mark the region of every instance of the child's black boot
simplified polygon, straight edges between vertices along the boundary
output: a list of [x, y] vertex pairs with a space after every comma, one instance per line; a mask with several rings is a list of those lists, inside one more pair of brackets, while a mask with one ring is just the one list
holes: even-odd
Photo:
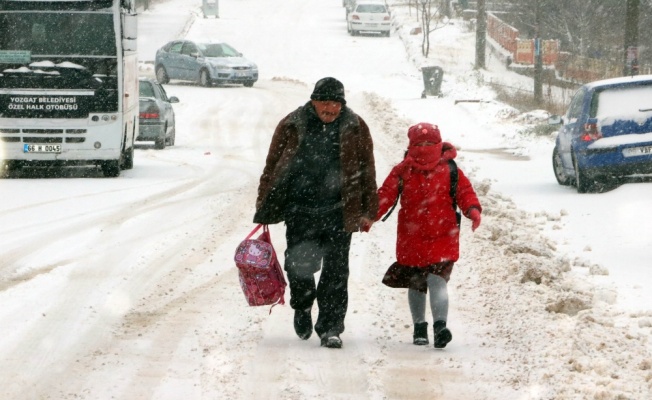
[[452, 334], [448, 328], [446, 328], [446, 321], [440, 320], [433, 323], [434, 331], [434, 348], [444, 348], [452, 339]]
[[414, 323], [413, 344], [416, 345], [425, 345], [429, 344], [428, 335], [428, 323], [426, 322]]

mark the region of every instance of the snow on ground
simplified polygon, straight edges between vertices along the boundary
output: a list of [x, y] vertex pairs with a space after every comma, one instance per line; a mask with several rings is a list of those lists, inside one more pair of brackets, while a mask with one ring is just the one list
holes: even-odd
[[[223, 38], [260, 64], [261, 78], [251, 90], [239, 87], [202, 88], [178, 82], [165, 86], [170, 95], [177, 95], [177, 146], [159, 152], [144, 144], [137, 149], [135, 168], [114, 180], [95, 178], [36, 179], [21, 175], [1, 181], [0, 216], [0, 305], [0, 372], [0, 399], [465, 399], [564, 400], [650, 399], [652, 390], [652, 317], [641, 249], [649, 248], [651, 232], [631, 219], [628, 209], [641, 210], [652, 191], [650, 183], [630, 184], [607, 193], [581, 196], [556, 184], [548, 162], [553, 139], [524, 134], [541, 112], [522, 114], [500, 102], [486, 85], [487, 75], [511, 83], [518, 79], [491, 60], [489, 72], [473, 70], [474, 34], [460, 19], [432, 34], [433, 52], [427, 61], [419, 55], [420, 41], [408, 31], [419, 24], [404, 6], [392, 1], [395, 30], [390, 38], [348, 37], [340, 0], [220, 0], [220, 19], [198, 19], [198, 4], [180, 0], [165, 0], [141, 14], [140, 41], [143, 61], [152, 61], [154, 50], [176, 36]], [[471, 177], [484, 207], [482, 226], [473, 234], [466, 219], [462, 226], [462, 254], [449, 285], [451, 304], [448, 322], [455, 338], [444, 351], [411, 345], [412, 329], [405, 291], [386, 288], [379, 280], [394, 256], [396, 213], [385, 223], [376, 223], [369, 234], [355, 234], [351, 252], [350, 302], [343, 350], [320, 349], [318, 340], [300, 341], [294, 334], [289, 306], [248, 308], [239, 287], [232, 257], [237, 244], [250, 230], [257, 182], [274, 126], [281, 117], [307, 100], [315, 81], [330, 74], [345, 82], [348, 104], [370, 124], [374, 138], [379, 183], [403, 154], [408, 126], [423, 120], [439, 124], [445, 139], [459, 147], [458, 165]], [[422, 84], [419, 67], [433, 64], [444, 67], [443, 98], [420, 99]], [[630, 277], [615, 268], [612, 254], [627, 246], [631, 249]], [[272, 238], [281, 258], [285, 246], [283, 225], [273, 225]], [[603, 240], [589, 233], [611, 226], [616, 234]], [[613, 222], [617, 216], [632, 228], [630, 233]], [[454, 103], [456, 99], [482, 99], [481, 103]], [[142, 73], [151, 73], [151, 64], [143, 64]]]

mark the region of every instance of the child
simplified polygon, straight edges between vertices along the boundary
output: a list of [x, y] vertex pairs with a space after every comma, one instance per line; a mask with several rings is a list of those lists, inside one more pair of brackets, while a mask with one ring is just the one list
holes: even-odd
[[459, 222], [455, 203], [459, 206], [465, 216], [472, 220], [472, 231], [480, 225], [482, 208], [471, 184], [462, 171], [457, 169], [453, 160], [456, 156], [456, 150], [450, 143], [442, 142], [438, 126], [427, 123], [420, 123], [408, 129], [409, 146], [404, 160], [393, 168], [379, 190], [379, 211], [375, 220], [380, 219], [400, 197], [400, 209], [398, 217], [396, 255], [398, 260], [388, 270], [382, 282], [389, 286], [408, 288], [408, 301], [414, 325], [413, 341], [414, 345], [428, 345], [428, 324], [425, 317], [427, 292], [430, 288], [430, 303], [434, 324], [434, 348], [444, 348], [452, 339], [452, 334], [446, 326], [448, 307], [447, 283], [451, 275], [454, 263], [459, 257]]

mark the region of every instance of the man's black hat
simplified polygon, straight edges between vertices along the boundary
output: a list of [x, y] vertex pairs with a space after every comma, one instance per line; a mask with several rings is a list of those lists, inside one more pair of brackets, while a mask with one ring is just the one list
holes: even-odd
[[337, 79], [331, 77], [327, 77], [319, 80], [316, 84], [310, 98], [313, 100], [322, 101], [336, 101], [344, 105], [346, 104], [344, 88], [343, 84]]

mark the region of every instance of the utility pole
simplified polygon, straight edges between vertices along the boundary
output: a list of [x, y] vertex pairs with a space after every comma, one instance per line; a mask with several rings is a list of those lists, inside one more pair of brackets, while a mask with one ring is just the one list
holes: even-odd
[[543, 66], [542, 53], [543, 53], [541, 37], [540, 38], [542, 13], [540, 0], [536, 0], [535, 5], [535, 23], [534, 54], [534, 100], [536, 104], [540, 106], [543, 102], [543, 92], [542, 88], [543, 76]]
[[624, 56], [623, 75], [633, 75], [638, 73], [638, 32], [639, 8], [640, 0], [627, 0], [624, 43]]
[[476, 52], [475, 69], [486, 69], [485, 59], [487, 20], [485, 0], [477, 0], [477, 16], [476, 39]]

